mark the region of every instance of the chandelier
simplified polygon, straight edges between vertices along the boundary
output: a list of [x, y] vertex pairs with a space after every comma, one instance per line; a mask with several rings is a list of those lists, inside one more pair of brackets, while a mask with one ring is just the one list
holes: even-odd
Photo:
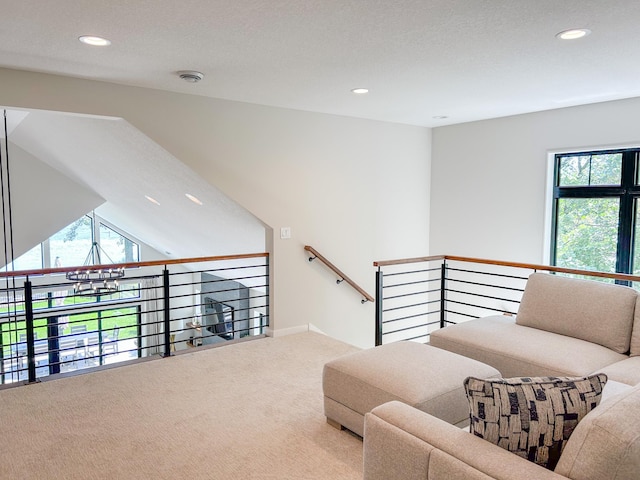
[[108, 260], [110, 265], [114, 263], [102, 249], [97, 242], [93, 242], [92, 246], [84, 262], [84, 267], [97, 266], [96, 268], [85, 268], [67, 272], [66, 276], [68, 280], [74, 281], [74, 293], [77, 295], [107, 295], [115, 293], [119, 290], [119, 281], [124, 275], [124, 267], [106, 268], [102, 268], [101, 251]]

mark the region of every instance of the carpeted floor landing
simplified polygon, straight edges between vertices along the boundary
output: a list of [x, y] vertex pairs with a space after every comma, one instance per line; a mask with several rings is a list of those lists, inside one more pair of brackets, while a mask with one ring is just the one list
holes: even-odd
[[362, 441], [327, 425], [322, 410], [321, 372], [324, 362], [357, 349], [320, 334], [309, 333], [250, 341], [92, 373], [0, 391], [0, 479], [84, 479], [310, 479], [360, 479], [362, 474]]

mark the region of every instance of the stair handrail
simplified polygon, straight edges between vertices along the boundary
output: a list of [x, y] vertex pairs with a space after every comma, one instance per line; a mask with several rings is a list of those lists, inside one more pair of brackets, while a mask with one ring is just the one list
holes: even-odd
[[308, 261], [311, 262], [317, 258], [336, 274], [340, 277], [336, 282], [338, 285], [344, 281], [347, 283], [364, 297], [361, 301], [362, 304], [375, 301], [374, 297], [369, 294], [362, 288], [345, 274], [343, 272], [311, 246], [305, 245], [304, 250], [312, 254]]

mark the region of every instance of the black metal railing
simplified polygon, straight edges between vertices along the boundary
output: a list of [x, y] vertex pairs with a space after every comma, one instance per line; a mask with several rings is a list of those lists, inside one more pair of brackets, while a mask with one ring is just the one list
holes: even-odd
[[269, 324], [269, 256], [265, 253], [243, 255], [125, 264], [126, 273], [115, 293], [95, 295], [75, 293], [74, 284], [65, 278], [63, 268], [20, 272], [0, 273], [0, 281], [5, 284], [0, 289], [0, 383], [33, 382], [44, 377], [152, 356], [167, 357], [178, 351], [197, 346], [219, 344], [246, 337], [263, 335]]
[[441, 255], [436, 256], [376, 262], [376, 300], [375, 345], [403, 340], [428, 342], [430, 333], [447, 325], [495, 314], [516, 315], [528, 276], [533, 272], [542, 271], [583, 278], [622, 283], [633, 286], [634, 281], [640, 286], [640, 276], [581, 270], [550, 266]]

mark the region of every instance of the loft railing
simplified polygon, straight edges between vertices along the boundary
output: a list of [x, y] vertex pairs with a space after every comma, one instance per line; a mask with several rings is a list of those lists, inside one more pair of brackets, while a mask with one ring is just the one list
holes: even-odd
[[117, 292], [105, 295], [75, 294], [74, 285], [63, 274], [70, 270], [82, 271], [98, 267], [70, 267], [0, 273], [0, 383], [34, 382], [45, 377], [153, 356], [168, 357], [177, 351], [200, 345], [212, 345], [263, 334], [269, 325], [269, 257], [266, 253], [142, 262], [100, 266], [104, 269], [126, 267]]
[[336, 283], [340, 284], [344, 281], [357, 291], [363, 298], [360, 303], [374, 302], [374, 298], [370, 295], [362, 288], [316, 250], [310, 246], [305, 246], [304, 250], [310, 253], [309, 262], [311, 262], [316, 259], [320, 260], [323, 263], [338, 276]]
[[445, 255], [433, 256], [374, 262], [376, 273], [376, 298], [375, 341], [376, 345], [402, 340], [428, 342], [430, 333], [436, 329], [482, 316], [497, 314], [516, 315], [528, 276], [538, 271], [630, 285], [640, 281], [640, 276], [591, 271], [535, 264], [510, 262]]

